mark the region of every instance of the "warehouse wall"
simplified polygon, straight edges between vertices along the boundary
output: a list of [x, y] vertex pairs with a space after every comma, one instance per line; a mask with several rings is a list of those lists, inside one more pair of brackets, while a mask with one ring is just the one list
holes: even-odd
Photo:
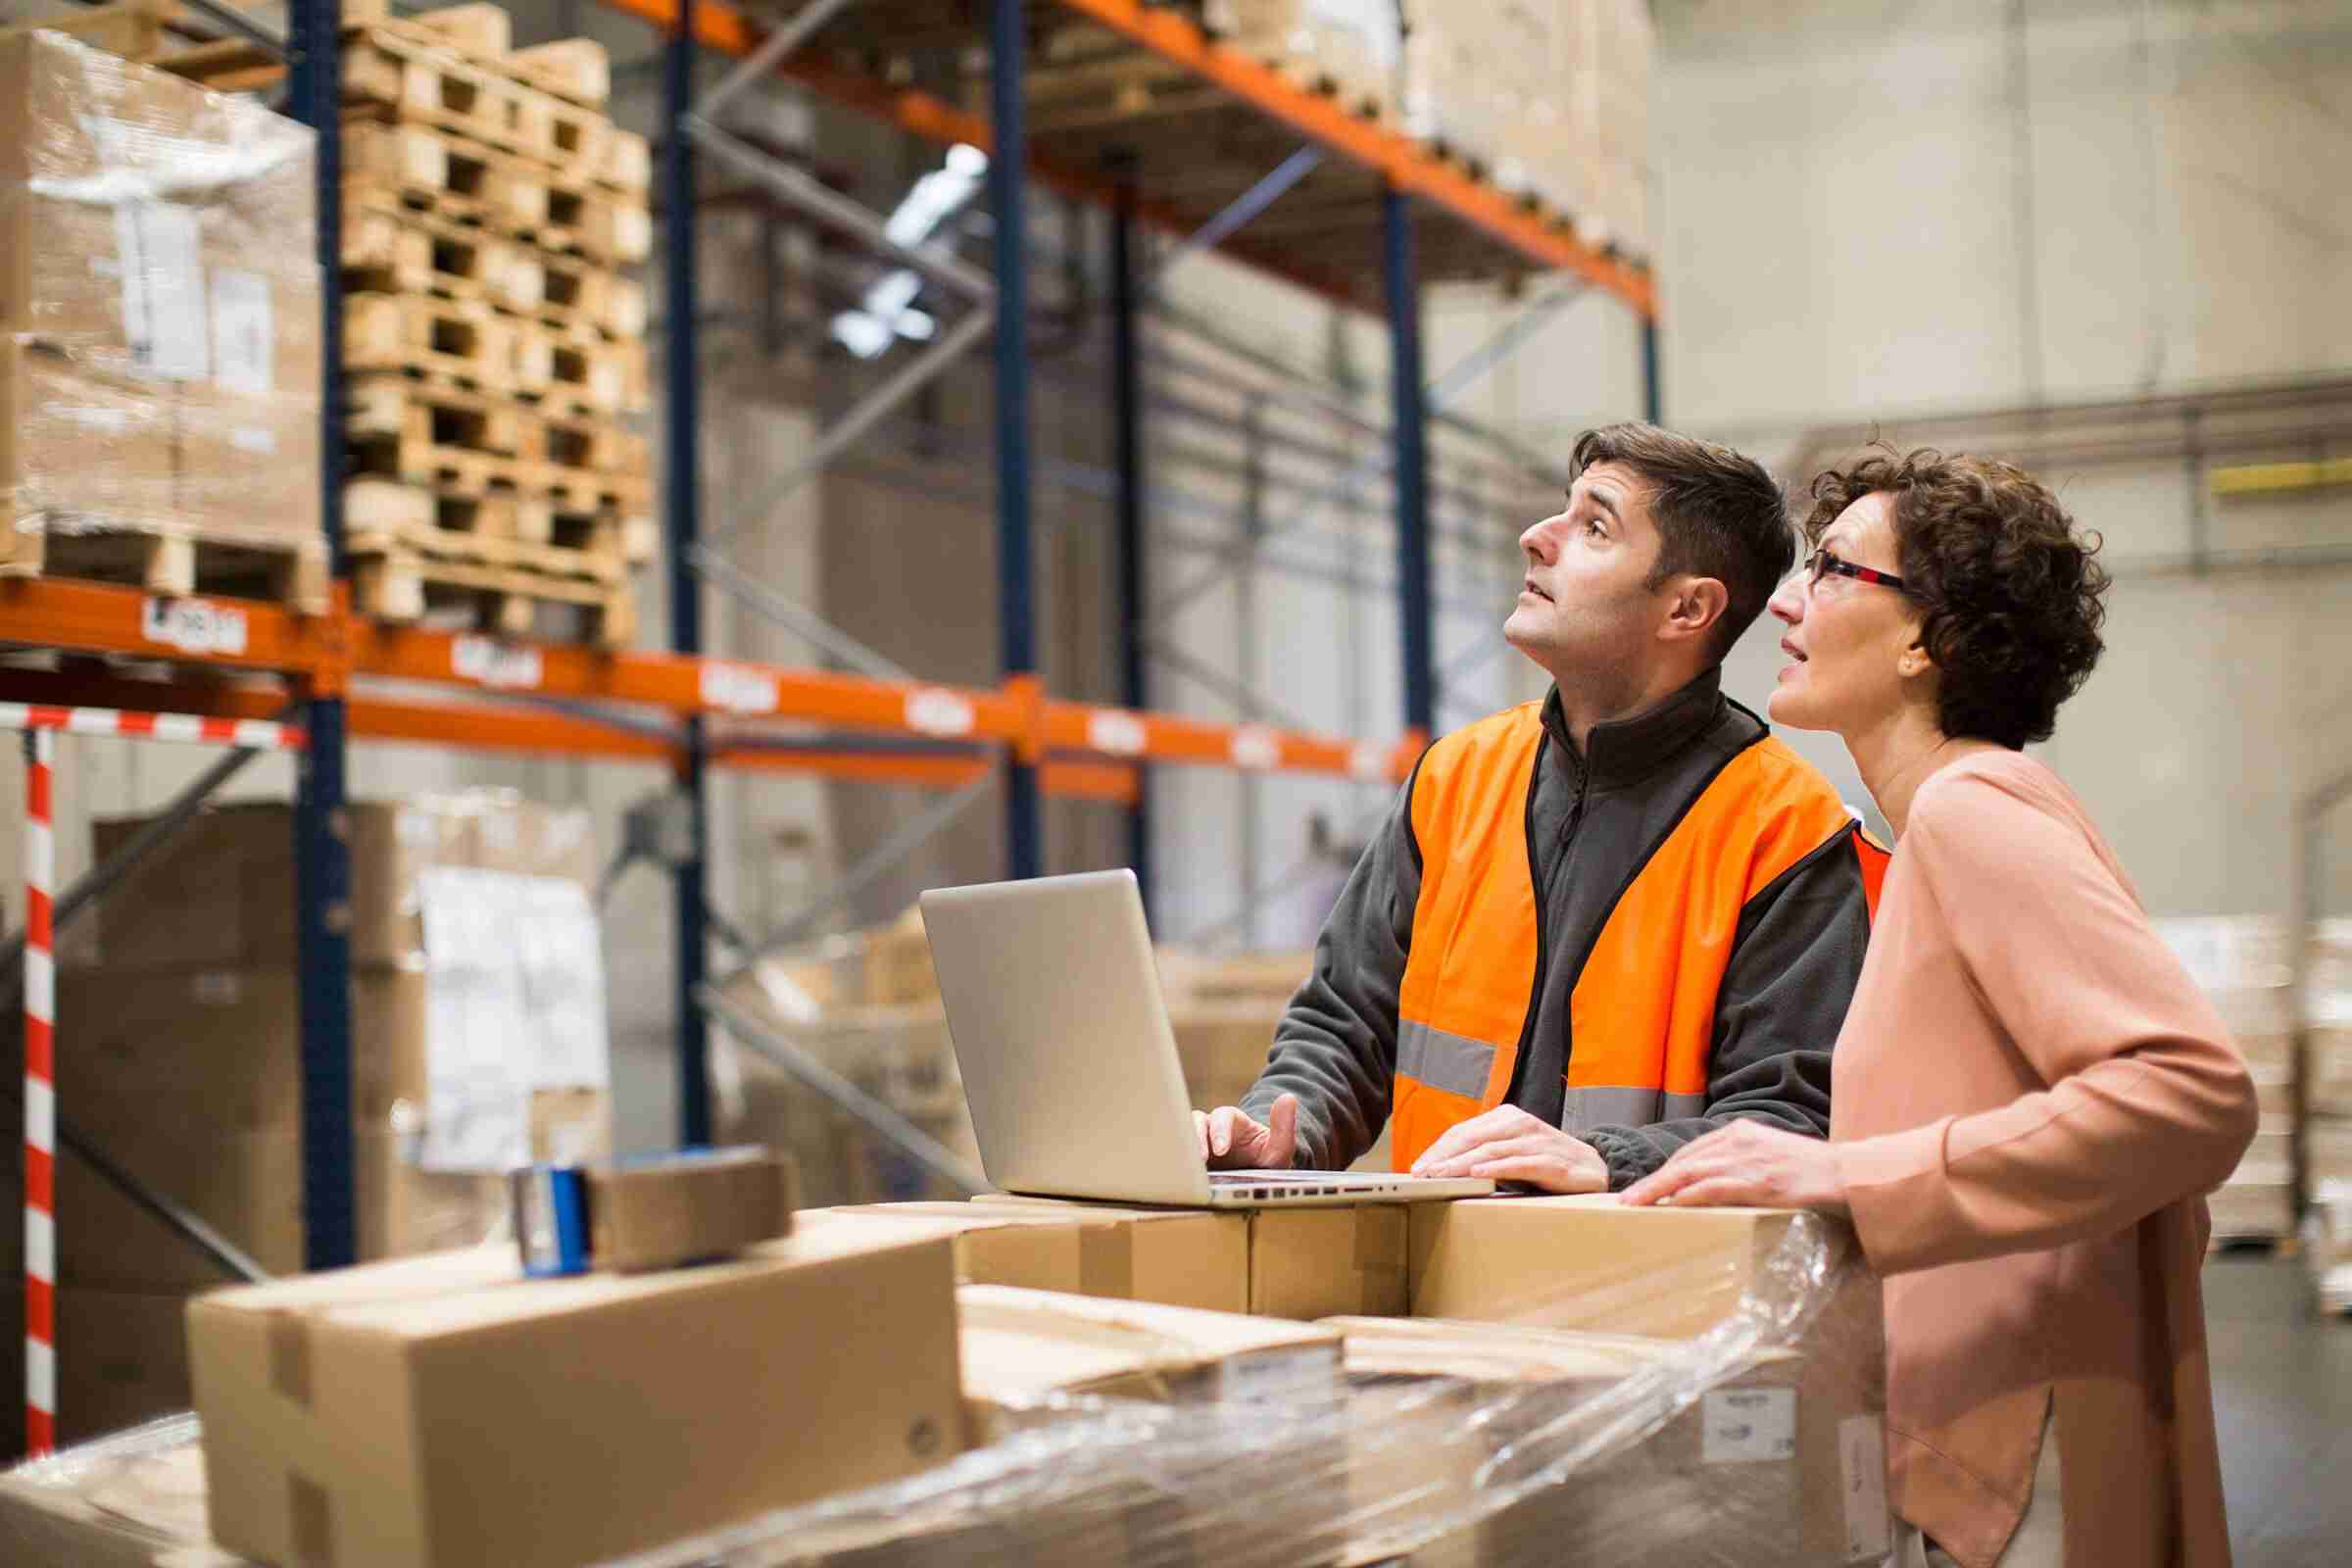
[[[2352, 91], [2352, 16], [2330, 3], [2210, 6], [2114, 0], [1825, 5], [1662, 2], [1656, 149], [1669, 419], [1783, 460], [1816, 427], [1877, 417], [1899, 442], [1909, 416], [2319, 374], [2352, 363], [2352, 309], [2339, 285], [2349, 241], [2338, 172], [2352, 150], [2352, 126], [2336, 109]], [[2296, 895], [2295, 805], [2317, 784], [2352, 766], [2352, 691], [2341, 638], [2352, 583], [2341, 566], [2194, 571], [2183, 565], [2196, 525], [2214, 553], [2352, 543], [2352, 506], [2324, 492], [2265, 504], [2198, 502], [2208, 482], [2199, 463], [2170, 456], [2147, 464], [2062, 466], [2047, 473], [2083, 522], [2104, 532], [2116, 571], [2105, 665], [2068, 710], [2047, 755], [2084, 796], [2159, 912], [2292, 911]], [[1778, 631], [1759, 630], [1733, 661], [1734, 691], [1768, 691]], [[2330, 908], [2352, 910], [2352, 855], [2334, 857], [2323, 890]], [[1800, 736], [1803, 746], [1861, 797], [1837, 747]]]

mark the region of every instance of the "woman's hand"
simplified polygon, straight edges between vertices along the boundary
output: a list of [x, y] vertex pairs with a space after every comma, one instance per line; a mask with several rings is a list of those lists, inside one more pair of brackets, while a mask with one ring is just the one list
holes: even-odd
[[1634, 1205], [1803, 1207], [1846, 1218], [1848, 1207], [1835, 1153], [1827, 1142], [1742, 1119], [1684, 1146], [1658, 1170], [1626, 1189], [1621, 1200]]

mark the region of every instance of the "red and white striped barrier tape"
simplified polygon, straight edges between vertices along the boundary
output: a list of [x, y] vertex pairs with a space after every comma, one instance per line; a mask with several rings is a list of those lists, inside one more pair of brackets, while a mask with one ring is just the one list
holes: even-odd
[[25, 835], [26, 935], [24, 951], [24, 1132], [25, 1404], [27, 1451], [37, 1456], [54, 1450], [57, 1411], [54, 1029], [53, 885], [54, 878], [53, 760], [57, 732], [272, 750], [300, 749], [307, 739], [299, 727], [271, 721], [219, 718], [185, 714], [0, 703], [0, 729], [25, 731], [26, 773]]
[[24, 1087], [25, 1427], [28, 1451], [35, 1456], [50, 1452], [54, 1446], [56, 1406], [53, 1035], [54, 976], [51, 898], [54, 873], [51, 786], [54, 737], [46, 728], [33, 728], [26, 735], [25, 861], [26, 920], [24, 1040]]
[[0, 728], [241, 747], [260, 750], [300, 749], [305, 743], [305, 733], [297, 726], [265, 720], [232, 719], [184, 714], [0, 703]]

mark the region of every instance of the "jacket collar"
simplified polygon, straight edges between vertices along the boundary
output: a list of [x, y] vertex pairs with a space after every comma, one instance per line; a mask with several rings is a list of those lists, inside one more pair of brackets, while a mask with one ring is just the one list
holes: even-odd
[[1567, 727], [1557, 685], [1548, 693], [1541, 712], [1544, 730], [1572, 774], [1582, 779], [1589, 770], [1591, 785], [1604, 789], [1638, 781], [1662, 768], [1718, 719], [1724, 709], [1719, 668], [1710, 668], [1654, 707], [1630, 717], [1593, 726], [1589, 738], [1589, 756], [1579, 754]]

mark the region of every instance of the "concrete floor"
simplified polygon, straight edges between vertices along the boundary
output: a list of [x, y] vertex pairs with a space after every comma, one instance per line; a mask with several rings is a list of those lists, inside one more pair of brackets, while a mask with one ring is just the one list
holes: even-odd
[[2302, 1264], [2258, 1254], [2216, 1255], [2205, 1270], [2205, 1291], [2221, 1449], [2236, 1568], [2343, 1568], [2352, 1563], [2352, 1319], [2318, 1315]]

